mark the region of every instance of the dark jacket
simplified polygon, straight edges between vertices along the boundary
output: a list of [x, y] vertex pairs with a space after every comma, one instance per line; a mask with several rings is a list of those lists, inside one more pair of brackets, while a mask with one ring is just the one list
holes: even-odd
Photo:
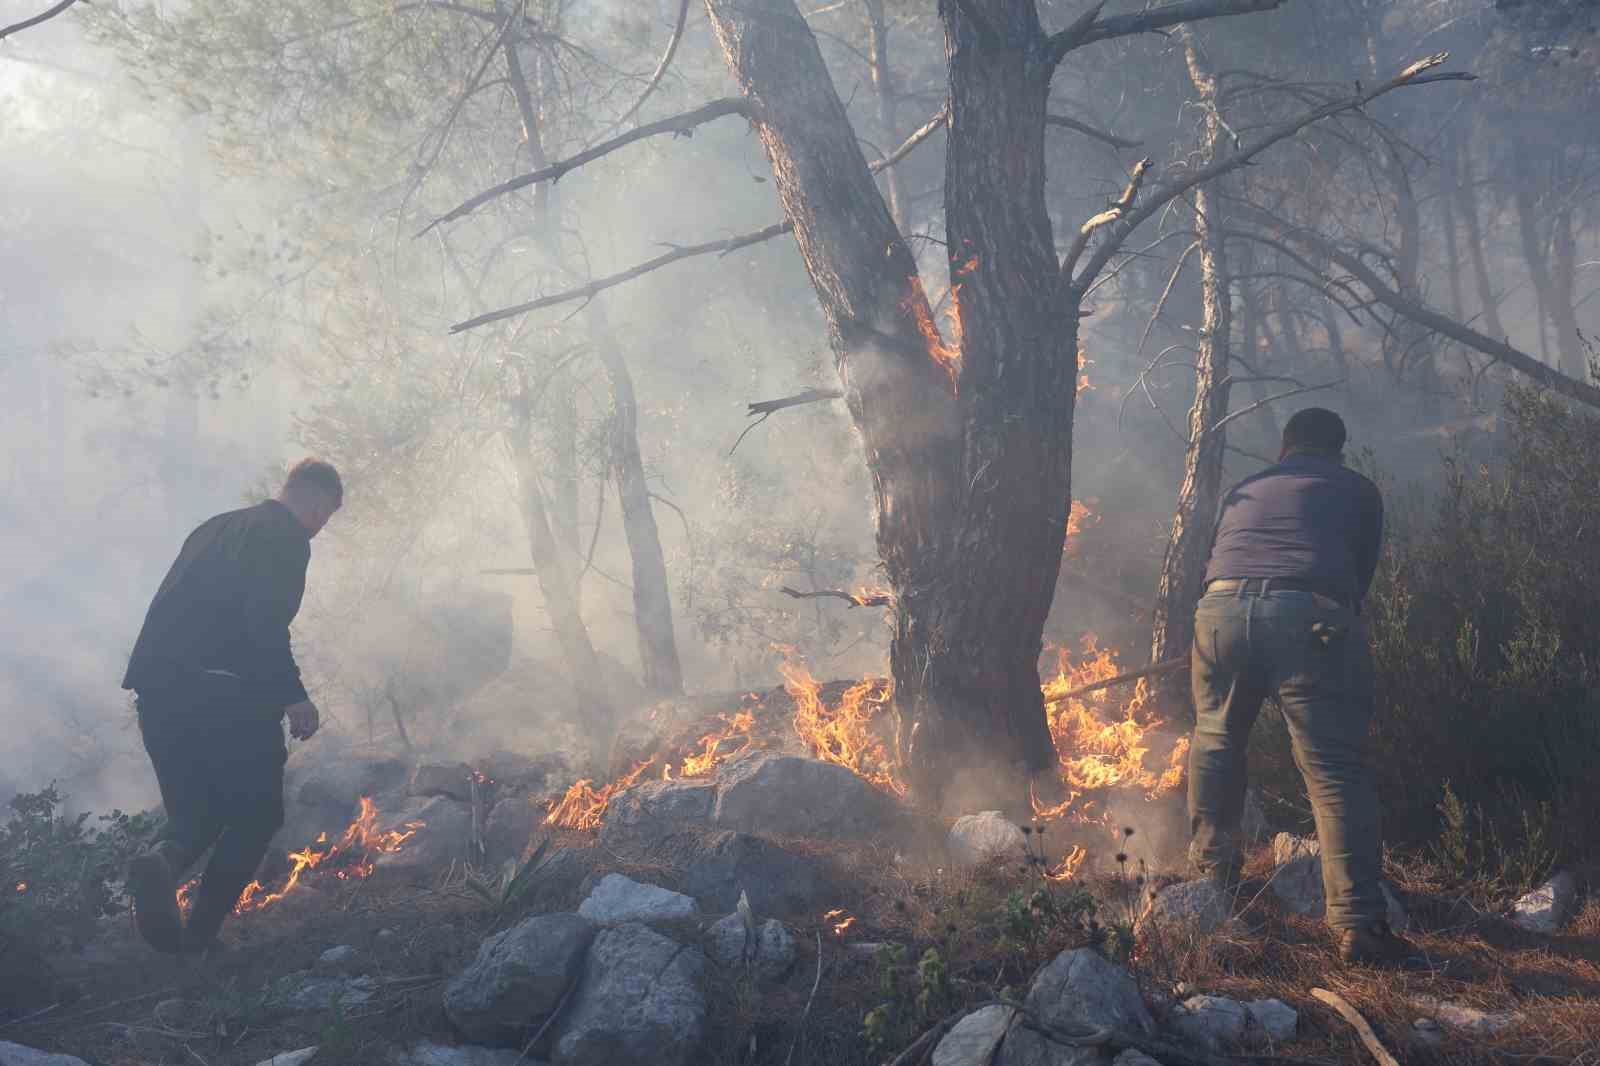
[[1236, 485], [1226, 496], [1221, 506], [1206, 580], [1253, 578], [1289, 578], [1325, 585], [1355, 606], [1365, 598], [1376, 568], [1382, 536], [1383, 504], [1376, 484], [1334, 459], [1297, 453]]
[[310, 552], [310, 538], [295, 516], [279, 501], [273, 500], [213, 517], [191, 533], [151, 603], [130, 660], [123, 687], [145, 694], [181, 685], [202, 671], [226, 671], [242, 679], [252, 700], [280, 709], [307, 698], [291, 648], [289, 627], [301, 604]]

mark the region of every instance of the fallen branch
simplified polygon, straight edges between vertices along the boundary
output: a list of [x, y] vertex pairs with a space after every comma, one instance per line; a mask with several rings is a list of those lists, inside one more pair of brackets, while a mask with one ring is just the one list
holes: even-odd
[[800, 393], [774, 400], [753, 402], [747, 405], [747, 415], [767, 414], [791, 407], [816, 402], [842, 398], [844, 394], [841, 390], [831, 389], [807, 389]]
[[1362, 1043], [1381, 1066], [1399, 1066], [1398, 1062], [1380, 1041], [1368, 1022], [1350, 1003], [1337, 993], [1321, 988], [1313, 988], [1310, 993], [1314, 998], [1331, 1007], [1345, 1019], [1356, 1031]]
[[1189, 657], [1185, 657], [1169, 660], [1133, 671], [1097, 681], [1054, 697], [1047, 702], [1053, 703], [1079, 697], [1142, 678], [1176, 672], [1191, 665]]
[[522, 188], [546, 181], [556, 181], [572, 170], [634, 142], [665, 133], [681, 136], [690, 135], [699, 126], [729, 115], [750, 115], [752, 106], [742, 96], [715, 100], [694, 110], [646, 124], [593, 146], [567, 159], [556, 162], [539, 170], [512, 178], [473, 196], [431, 222], [415, 235], [420, 237], [440, 225], [466, 216], [487, 202]]
[[800, 591], [784, 585], [780, 590], [783, 594], [796, 599], [837, 598], [847, 601], [851, 607], [879, 607], [892, 606], [895, 601], [893, 596], [887, 593], [863, 595], [832, 589], [807, 592]]
[[78, 0], [62, 0], [53, 6], [40, 14], [0, 29], [0, 41], [13, 34], [40, 24], [61, 14], [73, 5]]

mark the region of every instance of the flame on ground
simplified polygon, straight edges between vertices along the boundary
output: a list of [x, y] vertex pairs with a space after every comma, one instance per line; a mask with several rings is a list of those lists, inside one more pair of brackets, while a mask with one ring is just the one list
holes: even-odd
[[613, 796], [637, 783], [645, 772], [657, 762], [653, 757], [636, 765], [629, 773], [597, 790], [592, 779], [580, 779], [569, 788], [562, 798], [550, 806], [544, 824], [565, 828], [593, 830], [599, 828], [605, 810]]
[[829, 926], [834, 935], [841, 936], [856, 922], [856, 918], [841, 908], [835, 908], [825, 913], [823, 919]]
[[1043, 686], [1048, 721], [1059, 755], [1062, 780], [1071, 794], [1067, 800], [1051, 808], [1035, 803], [1035, 815], [1046, 820], [1066, 815], [1082, 791], [1115, 787], [1141, 789], [1151, 799], [1174, 791], [1183, 782], [1188, 744], [1187, 738], [1176, 741], [1164, 764], [1155, 769], [1147, 765], [1151, 730], [1165, 723], [1141, 712], [1147, 696], [1142, 684], [1126, 702], [1118, 702], [1114, 689], [1068, 697], [1071, 692], [1122, 673], [1112, 650], [1099, 648], [1093, 635], [1085, 638], [1084, 657], [1075, 665], [1064, 648], [1058, 653], [1058, 675]]
[[[370, 876], [375, 868], [375, 856], [400, 852], [404, 846], [426, 824], [419, 821], [408, 822], [398, 829], [379, 831], [376, 826], [378, 811], [371, 798], [363, 796], [360, 800], [360, 812], [335, 842], [330, 842], [327, 832], [322, 832], [314, 843], [298, 851], [289, 853], [291, 869], [280, 888], [270, 891], [257, 879], [246, 885], [232, 913], [239, 915], [262, 910], [280, 901], [298, 885], [307, 871], [321, 868], [330, 871], [339, 880], [359, 880]], [[177, 888], [177, 901], [181, 911], [187, 914], [193, 904], [193, 896], [200, 879], [196, 876]]]
[[820, 685], [793, 655], [791, 649], [783, 649], [787, 658], [778, 668], [785, 680], [785, 689], [797, 704], [793, 723], [796, 733], [818, 759], [842, 765], [879, 788], [903, 797], [907, 790], [897, 771], [896, 763], [883, 739], [873, 727], [873, 721], [886, 710], [893, 688], [887, 679], [867, 679], [853, 685], [844, 692], [837, 707], [828, 708], [821, 697]]
[[1074, 879], [1088, 855], [1087, 849], [1080, 845], [1074, 845], [1060, 861], [1045, 872], [1045, 877], [1054, 881], [1069, 881]]

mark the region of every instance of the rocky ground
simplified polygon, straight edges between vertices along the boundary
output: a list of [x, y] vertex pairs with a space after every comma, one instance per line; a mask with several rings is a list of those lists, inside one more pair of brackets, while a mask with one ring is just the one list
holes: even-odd
[[[149, 953], [124, 919], [104, 922], [95, 938], [40, 977], [35, 1001], [0, 1022], [0, 1066], [110, 1066], [389, 1063], [406, 1066], [781, 1064], [785, 1066], [1058, 1066], [1372, 1061], [1354, 1028], [1312, 990], [1333, 991], [1361, 1014], [1401, 1063], [1600, 1062], [1600, 907], [1581, 900], [1582, 876], [1566, 873], [1504, 914], [1478, 910], [1435, 869], [1392, 865], [1391, 917], [1426, 950], [1427, 972], [1384, 975], [1340, 967], [1321, 923], [1320, 859], [1313, 842], [1286, 833], [1259, 840], [1239, 898], [1140, 867], [1140, 838], [1124, 841], [1128, 861], [1077, 883], [1052, 883], [1041, 875], [1064, 845], [980, 812], [948, 826], [919, 819], [845, 768], [783, 751], [753, 751], [728, 762], [711, 778], [644, 783], [616, 797], [597, 832], [543, 827], [544, 804], [568, 782], [559, 763], [502, 756], [477, 764], [422, 764], [349, 751], [292, 769], [287, 839], [309, 841], [350, 821], [364, 796], [374, 797], [382, 828], [416, 832], [365, 879], [310, 876], [280, 903], [232, 921], [223, 957], [185, 964]], [[485, 873], [537, 854], [518, 880]]]

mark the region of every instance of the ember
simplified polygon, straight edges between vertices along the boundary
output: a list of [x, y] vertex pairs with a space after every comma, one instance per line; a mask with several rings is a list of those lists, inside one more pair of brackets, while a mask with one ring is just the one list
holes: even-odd
[[[323, 869], [339, 880], [359, 880], [370, 876], [375, 868], [374, 855], [397, 853], [425, 824], [417, 821], [408, 822], [400, 829], [380, 831], [376, 828], [378, 811], [370, 797], [361, 797], [359, 815], [344, 831], [337, 842], [330, 843], [327, 832], [322, 832], [314, 843], [299, 851], [289, 853], [291, 870], [281, 887], [269, 892], [259, 880], [253, 880], [244, 889], [233, 913], [239, 915], [261, 910], [280, 901], [301, 882], [303, 876], [308, 870]], [[200, 880], [197, 876], [177, 888], [177, 899], [180, 910], [187, 914], [193, 902], [193, 893]]]

